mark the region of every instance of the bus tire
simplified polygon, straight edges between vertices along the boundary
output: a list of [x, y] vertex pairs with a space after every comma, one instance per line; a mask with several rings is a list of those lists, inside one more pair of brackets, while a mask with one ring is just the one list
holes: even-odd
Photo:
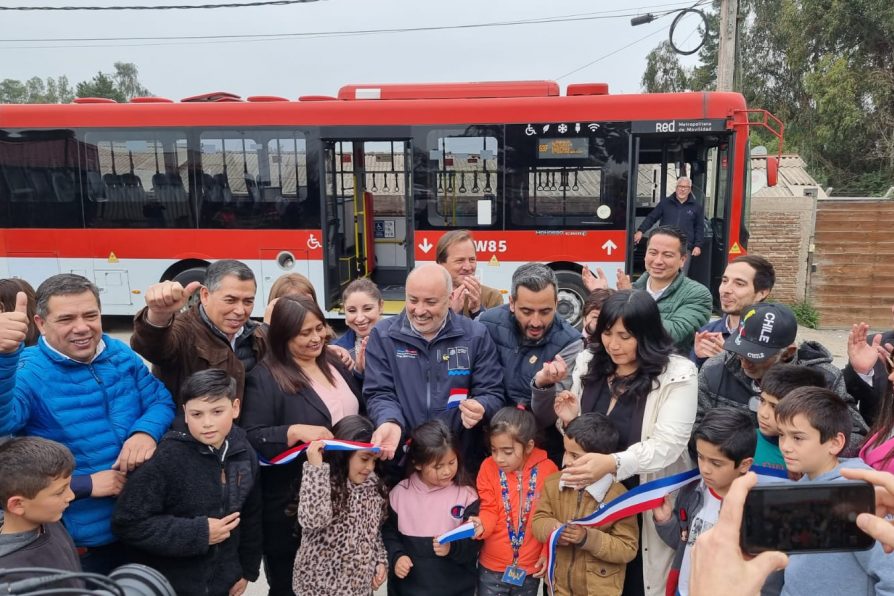
[[581, 275], [576, 272], [565, 270], [556, 271], [558, 283], [558, 296], [557, 315], [562, 317], [570, 324], [578, 329], [582, 329], [583, 313], [583, 306], [588, 294], [583, 284]]
[[[175, 276], [172, 281], [180, 283], [184, 288], [189, 284], [196, 281], [204, 284], [207, 270], [205, 267], [193, 267], [182, 271]], [[196, 291], [192, 295], [183, 311], [187, 310], [200, 301], [200, 291]]]

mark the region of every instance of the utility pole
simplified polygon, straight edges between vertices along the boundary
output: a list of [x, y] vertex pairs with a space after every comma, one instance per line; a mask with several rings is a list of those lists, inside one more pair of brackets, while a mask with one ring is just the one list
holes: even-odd
[[738, 0], [722, 0], [720, 8], [720, 23], [716, 91], [733, 91], [735, 84], [736, 48], [737, 40], [737, 28]]

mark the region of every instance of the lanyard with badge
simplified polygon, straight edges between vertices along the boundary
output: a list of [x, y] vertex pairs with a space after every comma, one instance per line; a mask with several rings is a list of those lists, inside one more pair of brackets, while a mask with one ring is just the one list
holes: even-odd
[[[499, 471], [500, 477], [501, 492], [506, 518], [508, 533], [513, 554], [512, 563], [506, 568], [501, 581], [514, 586], [523, 586], [526, 576], [526, 571], [518, 567], [518, 562], [520, 550], [525, 538], [527, 518], [531, 510], [536, 489], [537, 467], [533, 466], [528, 484], [528, 490], [523, 504], [520, 499], [520, 507], [518, 527], [515, 531], [512, 526], [512, 520], [510, 499], [507, 476], [503, 470]], [[521, 496], [521, 489], [518, 494]]]

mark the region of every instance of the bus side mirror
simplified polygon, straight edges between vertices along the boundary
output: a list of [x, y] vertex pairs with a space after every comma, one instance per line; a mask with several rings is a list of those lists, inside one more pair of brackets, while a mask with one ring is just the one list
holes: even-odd
[[779, 158], [775, 156], [767, 156], [766, 168], [767, 176], [767, 186], [772, 187], [776, 186], [778, 182]]

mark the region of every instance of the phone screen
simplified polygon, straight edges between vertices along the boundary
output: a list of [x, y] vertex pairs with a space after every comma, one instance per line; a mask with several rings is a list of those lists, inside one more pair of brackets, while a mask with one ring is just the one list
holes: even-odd
[[855, 521], [858, 513], [875, 513], [874, 489], [870, 484], [862, 482], [835, 482], [831, 483], [784, 484], [757, 486], [749, 494], [746, 500], [741, 531], [743, 551], [754, 554], [769, 550], [778, 550], [786, 552], [847, 551], [867, 550], [873, 546], [874, 540], [859, 529]]

